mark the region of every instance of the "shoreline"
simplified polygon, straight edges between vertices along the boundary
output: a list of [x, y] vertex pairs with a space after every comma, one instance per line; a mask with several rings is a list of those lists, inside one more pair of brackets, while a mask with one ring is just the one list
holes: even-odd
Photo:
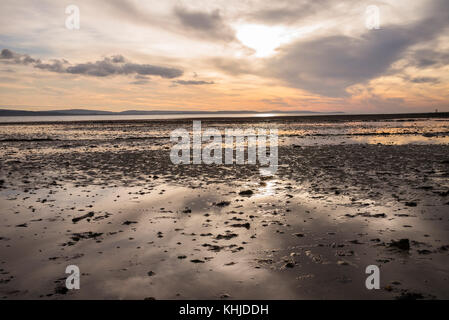
[[[38, 125], [47, 124], [51, 125], [56, 124], [105, 124], [112, 123], [117, 124], [121, 123], [128, 124], [132, 123], [145, 124], [179, 123], [181, 124], [197, 120], [208, 123], [213, 122], [231, 122], [235, 123], [256, 122], [276, 122], [280, 121], [285, 122], [318, 123], [323, 122], [340, 122], [363, 121], [401, 120], [408, 119], [434, 119], [438, 118], [445, 119], [449, 118], [449, 112], [431, 113], [410, 113], [388, 114], [347, 114], [325, 115], [303, 115], [299, 116], [293, 115], [266, 117], [257, 116], [249, 117], [195, 117], [171, 119], [121, 119], [99, 120], [90, 120], [48, 121], [10, 122], [0, 122], [0, 126], [15, 125]], [[61, 118], [66, 116], [57, 116]], [[82, 116], [87, 118], [88, 116]]]

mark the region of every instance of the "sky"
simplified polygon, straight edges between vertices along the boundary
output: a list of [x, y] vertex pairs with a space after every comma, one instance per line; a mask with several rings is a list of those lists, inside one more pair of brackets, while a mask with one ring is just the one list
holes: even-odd
[[[382, 1], [286, 0], [164, 0], [70, 0], [1, 0], [0, 8], [0, 108], [28, 110], [50, 110], [78, 108], [115, 111], [132, 110], [192, 110], [215, 111], [221, 110], [290, 111], [301, 110], [325, 112], [385, 113], [449, 111], [449, 0], [386, 0]], [[72, 4], [79, 10], [79, 29], [76, 24], [75, 11], [67, 11]]]

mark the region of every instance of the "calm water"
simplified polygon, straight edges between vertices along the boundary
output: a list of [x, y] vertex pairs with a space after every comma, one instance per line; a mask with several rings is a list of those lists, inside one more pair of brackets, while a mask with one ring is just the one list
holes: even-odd
[[[269, 122], [263, 120], [262, 115], [258, 115], [262, 121], [246, 121], [242, 122], [228, 121], [204, 122], [203, 127], [211, 126], [223, 131], [228, 128], [239, 129], [261, 128], [270, 129], [277, 128], [281, 143], [306, 145], [321, 144], [359, 143], [378, 144], [449, 144], [449, 119], [406, 119], [382, 121], [308, 122], [286, 122], [281, 119], [277, 119]], [[65, 141], [96, 140], [110, 141], [120, 139], [169, 139], [171, 131], [181, 127], [189, 131], [193, 129], [191, 124], [172, 122], [133, 122], [125, 123], [117, 122], [103, 123], [87, 122], [95, 117], [89, 116], [67, 116], [63, 117], [8, 117], [9, 123], [0, 124], [0, 141], [17, 141], [41, 139]], [[137, 119], [135, 116], [99, 116], [94, 119]], [[44, 121], [45, 118], [52, 123], [30, 123], [30, 121]], [[157, 116], [136, 116], [142, 119], [150, 119]], [[26, 121], [21, 124], [11, 124], [16, 120]], [[81, 119], [87, 120], [82, 122], [67, 122]], [[169, 115], [172, 120], [180, 115]], [[233, 116], [238, 117], [245, 116], [241, 114]], [[65, 121], [56, 122], [60, 118]], [[208, 115], [199, 115], [203, 118]]]
[[220, 118], [263, 117], [288, 116], [303, 116], [326, 115], [330, 115], [334, 113], [321, 113], [317, 114], [303, 113], [295, 113], [291, 114], [279, 113], [262, 113], [258, 114], [250, 113], [243, 113], [239, 114], [175, 114], [143, 115], [87, 115], [65, 116], [22, 116], [0, 117], [0, 123], [27, 122], [37, 122], [82, 121], [109, 120], [134, 120], [157, 119], [177, 119], [200, 118], [211, 118], [209, 117]]

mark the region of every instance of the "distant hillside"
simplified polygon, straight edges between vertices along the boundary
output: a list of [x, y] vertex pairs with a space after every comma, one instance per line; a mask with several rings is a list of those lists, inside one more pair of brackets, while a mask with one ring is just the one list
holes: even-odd
[[[150, 111], [138, 110], [130, 110], [118, 112], [104, 111], [95, 110], [77, 109], [60, 110], [38, 111], [15, 110], [5, 109], [0, 109], [0, 116], [68, 116], [91, 115], [161, 115], [174, 114], [172, 115], [191, 114], [258, 114], [265, 113], [288, 114], [320, 114], [320, 112], [307, 111], [303, 110], [291, 111], [281, 111], [277, 110], [260, 112], [256, 111], [240, 110], [242, 111], [174, 111], [154, 110]], [[344, 113], [342, 112], [334, 112], [337, 113]]]

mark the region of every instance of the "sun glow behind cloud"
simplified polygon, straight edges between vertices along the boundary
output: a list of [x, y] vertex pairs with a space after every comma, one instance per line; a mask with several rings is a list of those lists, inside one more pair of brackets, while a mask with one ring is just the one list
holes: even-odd
[[254, 56], [262, 58], [270, 56], [276, 53], [276, 49], [283, 45], [308, 34], [320, 28], [320, 25], [316, 25], [300, 28], [290, 28], [283, 26], [269, 26], [257, 24], [244, 24], [235, 27], [237, 39], [243, 44], [248, 47], [255, 50]]
[[[65, 4], [55, 0], [42, 0], [37, 6], [30, 0], [3, 0], [0, 12], [0, 50], [7, 49], [21, 59], [0, 59], [0, 106], [55, 108], [65, 106], [121, 110], [131, 109], [202, 110], [290, 110], [388, 112], [447, 109], [449, 96], [447, 31], [449, 27], [447, 0], [416, 0], [411, 4], [405, 0], [364, 0], [360, 2], [329, 0], [244, 1], [238, 0], [168, 0], [163, 2], [131, 0], [109, 1], [106, 7], [101, 1], [77, 0], [81, 16], [81, 29], [69, 31], [65, 26]], [[378, 5], [381, 15], [381, 30], [368, 30], [364, 24], [366, 5]], [[114, 64], [106, 59], [122, 54], [128, 63]], [[33, 64], [25, 61], [26, 55], [36, 60]], [[178, 70], [176, 74], [166, 75], [168, 70]]]

